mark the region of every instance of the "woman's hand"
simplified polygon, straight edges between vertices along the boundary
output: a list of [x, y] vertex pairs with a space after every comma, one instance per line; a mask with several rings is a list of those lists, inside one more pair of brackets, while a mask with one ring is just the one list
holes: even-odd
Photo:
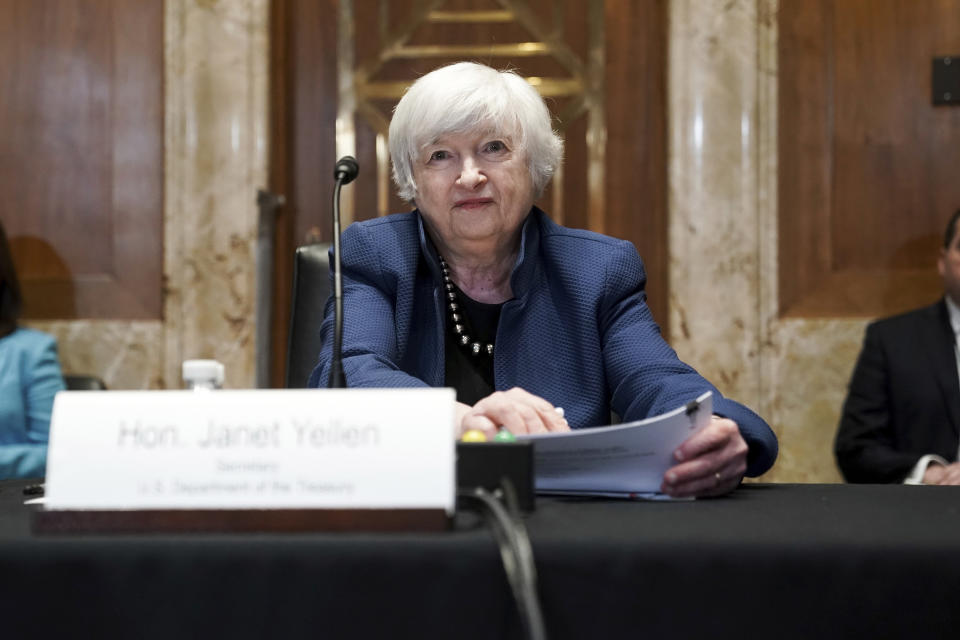
[[735, 422], [718, 416], [713, 416], [710, 424], [683, 442], [673, 454], [678, 463], [665, 473], [661, 491], [673, 497], [714, 496], [726, 494], [738, 486], [746, 470], [748, 447], [743, 439]]
[[497, 391], [479, 401], [472, 408], [462, 404], [458, 404], [459, 428], [458, 436], [471, 429], [481, 430], [490, 440], [495, 436], [499, 427], [503, 426], [514, 434], [532, 434], [556, 431], [567, 431], [571, 428], [567, 422], [551, 403], [518, 387], [505, 391]]

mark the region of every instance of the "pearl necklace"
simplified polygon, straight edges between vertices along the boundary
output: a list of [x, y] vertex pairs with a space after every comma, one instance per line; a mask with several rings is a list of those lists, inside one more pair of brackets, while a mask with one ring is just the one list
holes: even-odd
[[443, 257], [438, 254], [447, 300], [447, 307], [450, 313], [451, 324], [454, 333], [460, 346], [466, 349], [473, 356], [487, 355], [492, 356], [494, 352], [494, 343], [482, 344], [472, 339], [466, 332], [455, 287], [450, 276], [450, 270]]

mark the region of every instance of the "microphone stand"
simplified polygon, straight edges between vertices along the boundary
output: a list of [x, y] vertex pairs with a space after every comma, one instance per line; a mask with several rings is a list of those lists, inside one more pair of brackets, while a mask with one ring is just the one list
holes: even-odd
[[346, 388], [345, 377], [342, 362], [343, 320], [340, 235], [340, 194], [342, 186], [352, 181], [357, 177], [359, 170], [358, 162], [351, 156], [345, 156], [338, 161], [335, 168], [334, 175], [336, 182], [333, 197], [333, 254], [335, 314], [334, 319], [334, 339], [332, 347], [332, 354], [331, 367], [328, 383], [328, 388]]

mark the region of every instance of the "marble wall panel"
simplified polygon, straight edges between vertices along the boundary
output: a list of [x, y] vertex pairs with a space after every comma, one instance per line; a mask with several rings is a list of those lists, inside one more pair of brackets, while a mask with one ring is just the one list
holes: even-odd
[[833, 441], [848, 381], [861, 344], [866, 321], [849, 319], [788, 319], [774, 322], [771, 340], [761, 354], [769, 369], [769, 395], [763, 412], [777, 432], [782, 447], [779, 462], [765, 479], [792, 482], [828, 482], [841, 481], [832, 452]]
[[720, 387], [723, 392], [754, 407], [760, 402], [758, 284], [758, 238], [756, 112], [756, 3], [752, 0], [729, 2], [678, 1], [672, 2], [670, 15], [669, 98], [670, 145], [669, 149], [670, 287], [671, 342], [679, 354]]
[[102, 379], [110, 389], [154, 389], [163, 388], [165, 383], [161, 376], [163, 357], [162, 343], [163, 327], [161, 322], [145, 321], [141, 322], [88, 320], [69, 321], [30, 322], [32, 327], [51, 334], [57, 339], [59, 356], [62, 369], [67, 374], [93, 375]]
[[252, 387], [254, 372], [254, 319], [255, 247], [257, 226], [256, 189], [266, 184], [267, 132], [267, 72], [268, 0], [238, 0], [227, 2], [208, 0], [167, 0], [165, 7], [166, 108], [165, 127], [165, 274], [166, 278], [163, 379], [168, 387], [180, 386], [179, 362], [188, 358], [216, 358], [225, 364], [228, 388]]

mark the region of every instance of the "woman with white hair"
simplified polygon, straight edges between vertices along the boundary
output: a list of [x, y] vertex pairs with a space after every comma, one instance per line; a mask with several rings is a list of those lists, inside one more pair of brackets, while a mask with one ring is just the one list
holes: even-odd
[[[353, 314], [344, 328], [343, 365], [348, 387], [454, 387], [457, 391], [457, 427], [460, 433], [476, 428], [492, 436], [500, 426], [518, 434], [577, 429], [608, 422], [611, 409], [626, 420], [640, 419], [676, 408], [712, 389], [716, 419], [674, 451], [677, 464], [666, 473], [662, 490], [674, 496], [720, 495], [736, 488], [744, 475], [758, 475], [770, 468], [777, 454], [776, 438], [764, 421], [747, 408], [721, 396], [713, 386], [682, 361], [663, 340], [645, 302], [645, 271], [635, 248], [629, 242], [557, 225], [533, 205], [562, 159], [562, 142], [551, 128], [549, 111], [538, 93], [519, 75], [473, 63], [458, 63], [435, 70], [416, 81], [397, 105], [390, 126], [390, 149], [399, 195], [417, 205], [414, 211], [352, 224], [341, 236], [344, 307]], [[325, 343], [310, 386], [328, 378], [331, 359], [332, 304], [320, 330]]]

